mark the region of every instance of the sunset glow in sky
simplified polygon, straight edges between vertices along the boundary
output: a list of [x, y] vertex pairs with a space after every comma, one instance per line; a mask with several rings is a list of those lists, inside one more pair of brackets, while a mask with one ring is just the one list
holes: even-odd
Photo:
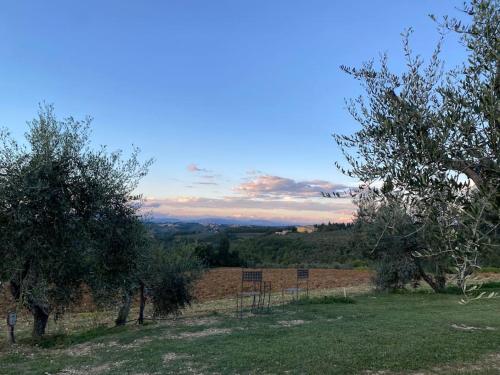
[[[138, 190], [145, 195], [145, 211], [148, 215], [179, 218], [225, 217], [306, 223], [350, 221], [355, 208], [350, 199], [324, 199], [320, 193], [356, 186], [358, 182], [341, 175], [333, 165], [342, 158], [331, 137], [331, 133], [352, 133], [359, 126], [348, 116], [343, 99], [363, 93], [357, 83], [339, 69], [339, 65], [357, 66], [383, 52], [388, 52], [391, 65], [397, 72], [405, 68], [400, 32], [412, 25], [414, 32], [411, 42], [416, 52], [428, 57], [440, 37], [428, 14], [447, 15], [462, 2], [429, 0], [345, 1], [317, 0], [310, 1], [268, 0], [244, 1], [225, 0], [117, 1], [30, 1], [4, 2], [0, 15], [0, 126], [9, 128], [19, 139], [26, 128], [25, 122], [35, 116], [39, 102], [54, 103], [57, 115], [81, 118], [89, 114], [94, 118], [93, 141], [113, 149], [130, 150], [132, 145], [140, 146], [144, 159], [154, 157], [156, 162]], [[448, 68], [455, 66], [464, 56], [449, 35], [445, 41], [443, 56]]]

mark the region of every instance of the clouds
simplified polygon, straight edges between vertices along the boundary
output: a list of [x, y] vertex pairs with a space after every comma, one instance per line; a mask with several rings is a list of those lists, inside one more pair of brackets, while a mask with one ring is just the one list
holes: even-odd
[[[314, 180], [298, 180], [264, 173], [258, 170], [253, 170], [246, 173], [246, 178], [228, 185], [231, 180], [227, 180], [220, 174], [193, 163], [186, 167], [192, 177], [189, 181], [185, 181], [190, 189], [189, 196], [174, 196], [162, 198], [149, 198], [144, 201], [143, 212], [147, 215], [162, 217], [188, 218], [193, 219], [211, 217], [261, 219], [300, 224], [320, 223], [329, 221], [344, 222], [351, 221], [355, 210], [355, 206], [348, 197], [332, 199], [323, 198], [321, 193], [346, 190], [350, 186], [318, 179]], [[219, 191], [210, 190], [210, 186], [219, 185]]]
[[321, 199], [309, 200], [305, 199], [294, 201], [264, 199], [266, 200], [237, 196], [231, 196], [215, 198], [211, 198], [187, 196], [181, 197], [146, 199], [143, 206], [143, 212], [159, 216], [167, 216], [187, 218], [220, 217], [245, 218], [272, 220], [294, 223], [316, 223], [332, 221], [339, 222], [346, 222], [351, 221], [355, 207], [350, 199]]
[[322, 180], [312, 180], [298, 181], [288, 178], [270, 175], [257, 175], [250, 181], [243, 183], [236, 187], [237, 192], [253, 198], [270, 199], [299, 199], [320, 197], [322, 192], [328, 192], [346, 190], [349, 186], [341, 184], [336, 184]]
[[189, 172], [194, 173], [204, 172], [208, 172], [208, 170], [203, 168], [200, 168], [197, 164], [193, 163], [191, 163], [186, 167]]
[[212, 171], [208, 170], [209, 169], [199, 167], [199, 165], [195, 163], [190, 163], [186, 168], [189, 172], [195, 175], [196, 177], [201, 179], [201, 181], [192, 182], [194, 183], [192, 184], [199, 185], [210, 185], [215, 186], [219, 184], [215, 181], [221, 176], [219, 175], [213, 174]]
[[142, 207], [149, 208], [158, 208], [162, 207], [177, 208], [208, 208], [231, 209], [239, 209], [243, 210], [252, 209], [275, 210], [310, 211], [332, 212], [332, 210], [341, 210], [350, 209], [354, 206], [349, 199], [327, 199], [325, 198], [320, 201], [309, 201], [305, 200], [299, 201], [267, 200], [258, 200], [241, 197], [231, 197], [211, 198], [188, 196], [183, 197], [161, 198], [146, 198]]

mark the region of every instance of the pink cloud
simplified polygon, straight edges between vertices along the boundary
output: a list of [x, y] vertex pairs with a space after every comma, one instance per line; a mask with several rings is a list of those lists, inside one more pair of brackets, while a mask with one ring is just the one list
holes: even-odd
[[352, 220], [355, 207], [350, 199], [329, 199], [290, 201], [268, 199], [264, 200], [245, 197], [234, 197], [208, 198], [188, 196], [189, 197], [178, 197], [154, 199], [145, 199], [143, 206], [143, 212], [153, 215], [166, 215], [176, 217], [215, 217], [256, 218], [268, 220], [279, 220], [300, 223], [316, 223], [332, 221], [341, 222], [347, 222]]
[[207, 169], [201, 168], [196, 164], [194, 163], [192, 163], [188, 165], [187, 168], [188, 171], [194, 173], [203, 172], [207, 172]]
[[316, 197], [320, 197], [322, 192], [331, 192], [349, 189], [349, 185], [337, 184], [322, 180], [312, 180], [298, 181], [288, 178], [270, 175], [258, 175], [250, 181], [243, 183], [236, 187], [236, 191], [250, 197], [266, 199], [270, 198], [275, 199], [279, 198], [284, 199], [312, 198]]

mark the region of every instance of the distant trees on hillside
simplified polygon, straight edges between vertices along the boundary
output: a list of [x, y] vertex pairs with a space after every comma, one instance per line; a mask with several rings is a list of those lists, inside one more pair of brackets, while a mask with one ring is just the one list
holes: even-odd
[[211, 243], [199, 242], [195, 244], [195, 253], [200, 260], [208, 267], [234, 267], [243, 266], [244, 262], [240, 258], [238, 252], [231, 251], [229, 238], [224, 234], [220, 234], [218, 237], [218, 243], [215, 245]]
[[351, 223], [334, 223], [328, 222], [328, 224], [323, 224], [325, 223], [314, 225], [318, 232], [334, 231], [338, 230], [342, 230], [351, 228], [353, 224]]

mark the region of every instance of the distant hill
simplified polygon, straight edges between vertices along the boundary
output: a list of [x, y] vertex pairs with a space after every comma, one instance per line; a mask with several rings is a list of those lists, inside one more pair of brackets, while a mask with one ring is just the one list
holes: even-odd
[[184, 218], [180, 217], [176, 218], [168, 216], [157, 215], [155, 216], [146, 218], [145, 222], [156, 223], [192, 223], [207, 224], [230, 225], [256, 226], [277, 227], [296, 225], [303, 225], [304, 223], [281, 221], [258, 219], [243, 218], [221, 217], [214, 217]]

